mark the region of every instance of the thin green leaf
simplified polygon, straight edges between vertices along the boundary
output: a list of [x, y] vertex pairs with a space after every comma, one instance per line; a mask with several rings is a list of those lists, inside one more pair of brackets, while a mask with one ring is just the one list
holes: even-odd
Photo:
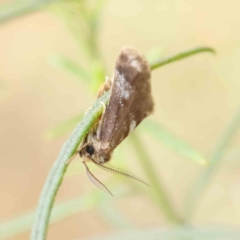
[[65, 70], [70, 73], [77, 77], [79, 79], [87, 83], [89, 83], [91, 82], [91, 78], [87, 71], [77, 63], [73, 60], [65, 56], [60, 55], [56, 55], [50, 58], [50, 62], [55, 66]]
[[99, 50], [98, 43], [97, 39], [99, 39], [99, 37], [101, 18], [100, 20], [102, 9], [103, 7], [106, 2], [106, 0], [99, 0], [95, 1], [92, 7], [89, 4], [88, 10], [89, 14], [87, 22], [89, 27], [90, 33], [87, 39], [86, 47], [87, 46], [88, 46], [90, 54], [92, 58], [92, 60], [101, 59], [101, 64], [103, 63], [103, 59], [101, 55]]
[[[113, 202], [114, 202], [113, 198], [109, 198], [108, 195], [105, 194], [99, 203], [98, 208], [99, 211], [104, 219], [112, 226], [118, 228], [125, 229], [133, 227], [133, 226], [132, 222], [128, 219], [120, 212], [116, 209], [115, 208]], [[133, 193], [137, 191], [130, 185], [128, 185], [128, 188], [123, 190], [118, 191], [116, 195], [119, 196], [128, 196], [133, 194]], [[113, 187], [115, 187], [119, 186], [119, 183], [114, 182], [116, 183], [110, 185]]]
[[1, 11], [0, 14], [0, 23], [5, 23], [14, 19], [25, 15], [38, 10], [41, 8], [45, 7], [49, 4], [50, 4], [61, 1], [62, 0], [39, 0], [37, 1], [27, 1], [29, 2], [24, 1], [17, 3], [17, 7], [16, 5], [13, 7], [8, 7], [7, 10]]
[[[95, 187], [94, 190], [80, 197], [74, 198], [61, 203], [56, 203], [52, 210], [51, 218], [50, 219], [50, 223], [55, 223], [60, 221], [68, 217], [75, 215], [79, 213], [84, 212], [97, 207], [101, 208], [106, 203], [105, 207], [109, 204], [113, 204], [109, 200], [109, 196]], [[29, 231], [35, 218], [35, 209], [26, 213], [14, 218], [14, 219], [3, 222], [1, 222], [0, 227], [0, 232], [1, 240], [7, 239], [15, 237], [20, 234]], [[119, 191], [118, 196], [127, 196], [136, 191], [137, 190], [132, 187], [123, 191]], [[113, 188], [114, 187], [119, 186], [119, 181], [114, 182], [114, 174], [107, 180], [107, 184], [111, 184]], [[124, 220], [123, 215], [121, 219], [114, 219], [120, 223], [124, 224]], [[114, 211], [111, 206], [111, 211]], [[126, 221], [126, 227], [128, 226]]]
[[208, 168], [204, 169], [204, 170], [197, 178], [189, 192], [186, 199], [185, 204], [186, 215], [188, 219], [192, 217], [194, 213], [194, 212], [197, 208], [197, 204], [201, 197], [203, 193], [209, 186], [212, 179], [222, 163], [223, 157], [226, 151], [234, 136], [235, 136], [240, 125], [240, 107], [237, 112], [233, 117], [226, 129], [223, 133], [221, 138], [219, 140], [210, 160]]
[[207, 47], [200, 47], [198, 48], [197, 48], [180, 53], [171, 57], [165, 59], [161, 59], [157, 61], [150, 64], [151, 68], [151, 70], [153, 70], [168, 64], [174, 62], [178, 61], [196, 54], [205, 52], [209, 52], [215, 54], [215, 50], [211, 48]]
[[22, 6], [23, 4], [26, 5], [27, 1], [25, 0], [15, 0], [15, 1], [3, 3], [0, 4], [0, 12], [9, 11], [15, 8]]
[[130, 137], [132, 143], [136, 151], [135, 151], [141, 164], [144, 171], [148, 178], [150, 186], [151, 186], [152, 190], [153, 198], [156, 202], [160, 210], [168, 220], [172, 223], [178, 224], [182, 224], [182, 219], [178, 215], [174, 208], [174, 207], [169, 197], [162, 180], [160, 174], [155, 169], [153, 165], [149, 163], [149, 157], [144, 149], [144, 147], [139, 137], [136, 133], [132, 133], [129, 137]]
[[196, 150], [190, 145], [183, 140], [179, 138], [169, 131], [163, 126], [162, 126], [158, 123], [149, 120], [145, 120], [141, 125], [146, 132], [150, 134], [158, 140], [168, 148], [173, 151], [184, 157], [203, 165], [206, 165], [208, 162], [204, 156], [198, 151]]
[[81, 113], [71, 118], [66, 120], [52, 128], [48, 130], [44, 133], [44, 137], [48, 139], [53, 139], [58, 137], [66, 133], [67, 133], [73, 129], [76, 125], [82, 118], [84, 114]]
[[92, 73], [92, 77], [94, 80], [94, 82], [92, 84], [92, 88], [93, 92], [97, 92], [99, 88], [99, 87], [105, 80], [106, 74], [105, 76], [105, 71], [103, 67], [103, 65], [100, 61], [96, 60], [92, 62], [92, 67], [91, 71]]
[[102, 112], [102, 104], [99, 102], [107, 103], [109, 96], [109, 92], [98, 99], [91, 109], [87, 112], [80, 123], [76, 127], [73, 132], [63, 146], [48, 176], [43, 188], [39, 201], [36, 216], [33, 227], [32, 231], [31, 240], [42, 240], [46, 239], [47, 229], [52, 207], [58, 190], [60, 186], [63, 179], [64, 174], [67, 168], [67, 162], [70, 157], [75, 153], [81, 141], [85, 136], [96, 120], [100, 116]]
[[104, 237], [98, 237], [88, 238], [88, 240], [120, 240], [124, 239], [131, 240], [146, 240], [144, 239], [153, 240], [171, 240], [175, 239], [178, 240], [182, 239], [201, 240], [240, 240], [240, 231], [238, 230], [225, 229], [221, 227], [217, 228], [209, 228], [203, 229], [188, 227], [181, 227], [177, 228], [166, 229], [162, 228], [156, 229], [136, 229], [127, 231], [123, 231], [116, 233], [109, 234]]
[[[104, 194], [96, 189], [90, 193], [85, 195], [80, 198], [72, 199], [62, 203], [58, 203], [54, 206], [51, 217], [50, 222], [53, 223], [60, 221], [65, 218], [76, 214], [82, 212], [86, 211], [95, 207], [99, 204], [99, 202], [104, 195]], [[35, 211], [31, 211], [13, 219], [9, 221], [1, 223], [0, 228], [0, 233], [1, 239], [8, 239], [12, 237], [16, 237], [17, 235], [25, 232], [29, 230], [32, 226], [35, 216]]]
[[89, 10], [89, 16], [88, 20], [90, 24], [90, 26], [95, 37], [96, 37], [96, 35], [100, 29], [99, 25], [101, 21], [100, 20], [101, 13], [102, 11], [104, 5], [105, 7], [106, 0], [96, 0], [91, 10], [90, 12]]
[[161, 47], [157, 45], [155, 46], [147, 52], [147, 53], [146, 57], [149, 63], [154, 63], [159, 61], [160, 56], [164, 55], [163, 54], [163, 46], [161, 46]]

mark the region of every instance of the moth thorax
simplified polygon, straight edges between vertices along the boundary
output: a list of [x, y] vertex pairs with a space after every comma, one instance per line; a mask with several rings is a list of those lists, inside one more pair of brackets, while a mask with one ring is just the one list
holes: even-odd
[[98, 159], [96, 160], [100, 163], [104, 163], [108, 162], [111, 158], [112, 153], [106, 149], [101, 149], [103, 148], [99, 149], [98, 154], [97, 152]]

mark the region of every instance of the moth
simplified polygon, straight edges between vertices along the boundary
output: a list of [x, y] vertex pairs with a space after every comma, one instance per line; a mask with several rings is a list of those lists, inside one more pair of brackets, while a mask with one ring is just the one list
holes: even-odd
[[98, 92], [98, 98], [102, 96], [105, 92], [110, 90], [110, 97], [107, 106], [103, 105], [104, 110], [98, 121], [95, 124], [88, 133], [80, 145], [80, 147], [76, 154], [79, 154], [86, 169], [86, 172], [90, 180], [99, 188], [111, 194], [107, 187], [96, 178], [90, 171], [86, 163], [90, 161], [105, 170], [132, 178], [144, 183], [145, 182], [127, 171], [120, 169], [109, 164], [113, 151], [140, 123], [145, 118], [150, 115], [153, 111], [154, 104], [151, 92], [151, 81], [150, 83], [151, 74], [150, 67], [144, 56], [140, 55], [133, 47], [123, 47], [116, 62], [114, 73], [112, 78], [106, 78], [105, 82]]

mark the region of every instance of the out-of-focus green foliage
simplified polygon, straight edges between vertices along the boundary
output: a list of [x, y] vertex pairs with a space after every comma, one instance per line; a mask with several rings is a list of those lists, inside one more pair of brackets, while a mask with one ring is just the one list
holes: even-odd
[[88, 72], [80, 65], [73, 60], [67, 57], [59, 55], [54, 55], [50, 60], [50, 61], [54, 66], [64, 70], [65, 71], [66, 71], [77, 77], [77, 79], [88, 84], [90, 83], [92, 79], [91, 78]]
[[44, 133], [44, 135], [47, 139], [51, 139], [56, 138], [64, 134], [73, 130], [73, 129], [82, 118], [83, 116], [83, 114], [81, 113], [59, 124], [48, 130]]
[[56, 3], [62, 1], [60, 0], [16, 0], [9, 3], [3, 4], [0, 5], [0, 23], [5, 23], [25, 15], [44, 8], [51, 4]]
[[191, 219], [193, 217], [195, 210], [197, 207], [197, 203], [200, 201], [204, 191], [206, 190], [210, 183], [212, 178], [219, 168], [223, 160], [223, 157], [226, 152], [228, 146], [234, 137], [240, 125], [240, 108], [239, 108], [236, 113], [233, 117], [229, 124], [226, 128], [218, 142], [216, 146], [210, 159], [208, 168], [205, 169], [200, 173], [189, 192], [185, 201], [185, 214], [187, 219]]
[[162, 229], [164, 228], [158, 229], [138, 229], [126, 231], [122, 231], [114, 234], [110, 234], [107, 236], [95, 238], [88, 238], [88, 240], [120, 240], [124, 239], [133, 240], [146, 240], [144, 239], [153, 240], [174, 240], [172, 239], [180, 240], [184, 239], [199, 240], [236, 240], [240, 239], [240, 235], [239, 231], [235, 231], [230, 229], [214, 228], [203, 229], [199, 229], [191, 227], [180, 227], [173, 229]]
[[143, 129], [152, 136], [164, 145], [173, 151], [184, 157], [194, 161], [200, 164], [205, 165], [207, 164], [207, 160], [203, 157], [201, 153], [196, 150], [191, 146], [183, 140], [176, 136], [168, 130], [167, 131], [166, 127], [162, 126], [158, 123], [148, 120], [146, 120], [146, 121], [142, 123]]
[[[53, 223], [61, 220], [67, 217], [81, 212], [86, 211], [95, 207], [99, 204], [99, 202], [104, 195], [96, 189], [91, 193], [86, 195], [78, 198], [69, 200], [65, 202], [56, 204], [53, 209], [51, 218], [50, 222]], [[22, 215], [11, 220], [1, 223], [0, 228], [0, 233], [1, 239], [8, 239], [31, 229], [33, 222], [35, 218], [35, 210], [30, 211], [32, 212], [22, 214]]]

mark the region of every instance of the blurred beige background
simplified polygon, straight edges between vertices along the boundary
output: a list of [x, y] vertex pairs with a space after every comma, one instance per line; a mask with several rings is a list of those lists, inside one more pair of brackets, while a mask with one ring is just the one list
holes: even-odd
[[[240, 13], [240, 0], [200, 0], [124, 1], [108, 0], [102, 14], [101, 35], [101, 49], [108, 67], [108, 75], [112, 74], [116, 58], [123, 45], [134, 45], [141, 53], [146, 53], [157, 45], [165, 57], [198, 46], [210, 46], [217, 50], [216, 56], [207, 53], [198, 55], [155, 71], [152, 77], [153, 92], [156, 104], [154, 118], [167, 126], [173, 132], [187, 141], [205, 155], [209, 156], [222, 132], [237, 110], [240, 102]], [[54, 53], [62, 53], [80, 60], [82, 56], [76, 56], [76, 45], [64, 24], [57, 16], [49, 12], [40, 12], [24, 16], [1, 26], [0, 31], [0, 182], [0, 221], [4, 221], [36, 207], [39, 195], [48, 172], [68, 135], [49, 141], [43, 138], [44, 130], [88, 108], [94, 102], [94, 96], [90, 95], [82, 85], [77, 82], [75, 77], [50, 65], [48, 60]], [[194, 217], [194, 224], [200, 226], [223, 225], [237, 227], [240, 223], [239, 205], [240, 195], [240, 163], [239, 134], [236, 134], [220, 170], [203, 196]], [[146, 144], [154, 162], [157, 166], [179, 211], [183, 203], [185, 194], [202, 167], [171, 152], [147, 137]], [[103, 220], [99, 212], [91, 210], [74, 216], [51, 226], [48, 239], [73, 239], [106, 233], [113, 230], [110, 224]], [[156, 227], [165, 225], [163, 217], [156, 213], [155, 208], [144, 198], [130, 197], [116, 201], [116, 207], [139, 227]], [[78, 196], [94, 187], [84, 175], [69, 178], [64, 182], [57, 198], [59, 202]], [[28, 238], [29, 232], [14, 238], [19, 240]]]

